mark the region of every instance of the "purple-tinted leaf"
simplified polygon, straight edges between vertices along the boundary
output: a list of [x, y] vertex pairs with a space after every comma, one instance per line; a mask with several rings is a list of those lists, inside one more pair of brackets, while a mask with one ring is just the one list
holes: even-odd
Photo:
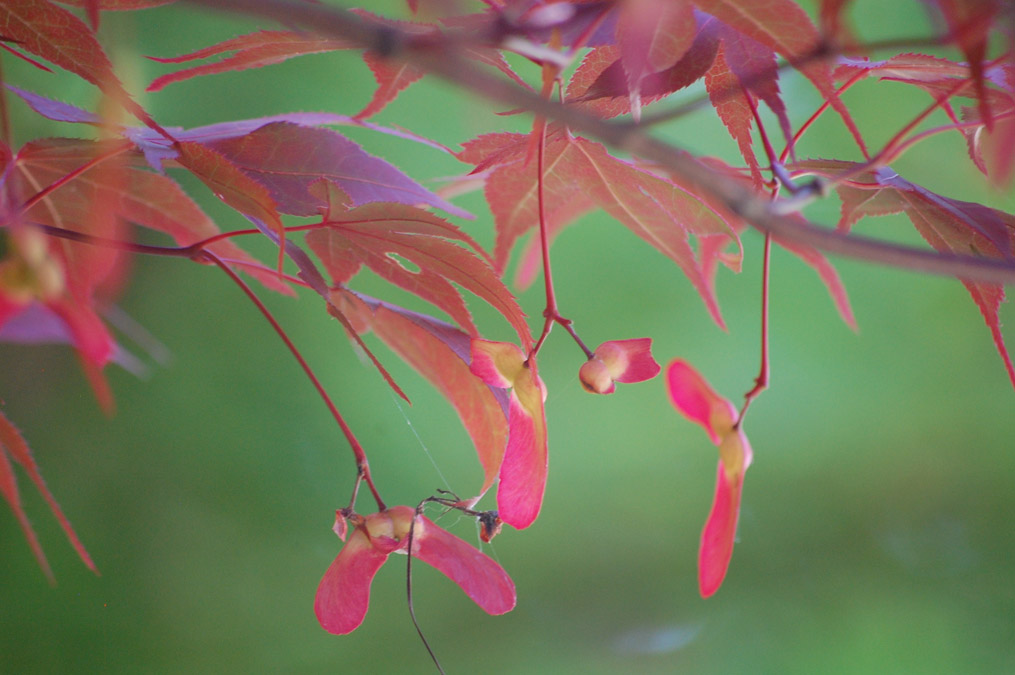
[[468, 213], [431, 193], [387, 162], [367, 154], [355, 143], [328, 129], [302, 126], [286, 122], [272, 122], [244, 135], [218, 140], [206, 140], [201, 143], [227, 158], [250, 177], [266, 187], [282, 212], [304, 216], [316, 215], [324, 204], [309, 192], [310, 185], [322, 179], [332, 181], [342, 187], [356, 205], [380, 201], [408, 204], [428, 204], [462, 217], [469, 217]]
[[10, 84], [4, 84], [8, 89], [18, 95], [34, 110], [39, 114], [49, 119], [57, 121], [79, 123], [100, 124], [102, 120], [99, 116], [72, 105], [52, 99], [21, 89]]

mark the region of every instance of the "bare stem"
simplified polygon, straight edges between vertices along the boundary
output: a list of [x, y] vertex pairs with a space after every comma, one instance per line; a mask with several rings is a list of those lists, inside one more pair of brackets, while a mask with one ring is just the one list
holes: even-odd
[[412, 589], [412, 566], [414, 535], [417, 519], [421, 517], [423, 506], [434, 498], [429, 498], [422, 501], [416, 508], [413, 520], [408, 533], [407, 554], [406, 579], [407, 600], [408, 610], [414, 627], [429, 655], [441, 675], [446, 674], [436, 655], [425, 636], [417, 620], [414, 609]]
[[763, 260], [762, 293], [761, 320], [761, 353], [759, 373], [755, 380], [754, 386], [745, 394], [744, 401], [737, 420], [736, 427], [740, 426], [748, 409], [755, 398], [769, 386], [770, 380], [769, 341], [769, 293], [771, 238], [771, 234], [766, 234], [765, 238]]
[[[187, 258], [199, 262], [210, 262], [215, 264], [237, 284], [255, 305], [286, 345], [326, 405], [345, 436], [355, 457], [358, 471], [368, 486], [380, 511], [387, 508], [380, 496], [373, 481], [365, 451], [340, 413], [314, 372], [281, 326], [261, 300], [236, 272], [231, 269], [225, 260], [203, 247], [227, 236], [219, 235], [185, 247], [170, 247], [154, 246], [103, 238], [83, 233], [41, 224], [33, 224], [48, 235], [91, 245], [101, 246], [140, 254]], [[241, 232], [228, 235], [245, 234], [246, 230]]]
[[202, 255], [213, 262], [237, 284], [255, 305], [283, 341], [317, 391], [345, 436], [355, 456], [357, 467], [374, 498], [379, 510], [383, 511], [387, 508], [376, 488], [369, 470], [369, 465], [365, 451], [342, 416], [319, 380], [298, 349], [278, 322], [260, 299], [243, 279], [220, 258], [210, 251], [204, 251]]

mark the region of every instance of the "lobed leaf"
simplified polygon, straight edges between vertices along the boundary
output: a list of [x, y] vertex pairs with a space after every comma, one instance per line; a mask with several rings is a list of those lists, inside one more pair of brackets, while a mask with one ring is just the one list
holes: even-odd
[[20, 47], [39, 56], [105, 90], [118, 92], [127, 97], [114, 73], [111, 63], [89, 28], [72, 13], [46, 0], [5, 0], [0, 6], [0, 35], [7, 39], [16, 41]]
[[[1006, 3], [1001, 0], [934, 0], [950, 29], [950, 38], [954, 40], [963, 53], [969, 66], [970, 74], [979, 102], [979, 113], [989, 129], [992, 126], [993, 115], [986, 95], [984, 65], [990, 33], [996, 18]], [[1011, 7], [1007, 7], [1007, 11], [1011, 12]]]
[[755, 189], [761, 190], [763, 181], [757, 159], [753, 151], [751, 131], [754, 121], [751, 105], [746, 99], [748, 95], [743, 89], [740, 81], [727, 64], [723, 47], [720, 47], [714, 63], [705, 76], [705, 84], [714, 108], [730, 135], [736, 143], [750, 170]]
[[[161, 133], [165, 133], [143, 108], [134, 101], [114, 73], [111, 63], [90, 28], [70, 12], [46, 0], [6, 0], [0, 4], [0, 36], [18, 42], [19, 46], [79, 76], [98, 87], [143, 123]], [[93, 4], [91, 15], [97, 23], [97, 14]]]
[[[591, 113], [607, 118], [631, 112], [631, 93], [620, 57], [620, 48], [608, 45], [592, 49], [586, 56], [570, 80], [567, 91], [567, 102], [586, 108]], [[646, 76], [641, 80], [640, 97], [643, 104], [651, 103], [682, 89], [700, 79], [713, 63], [718, 46], [715, 19], [699, 12], [695, 14], [696, 30], [693, 42], [682, 57], [671, 67]]]
[[414, 82], [422, 78], [425, 72], [407, 61], [391, 61], [369, 51], [364, 54], [364, 60], [373, 74], [378, 86], [370, 102], [355, 117], [364, 119], [376, 114], [397, 97], [400, 92]]
[[812, 82], [822, 96], [840, 116], [861, 149], [865, 149], [865, 143], [849, 112], [834, 88], [831, 69], [820, 54], [821, 36], [804, 10], [792, 0], [694, 0], [698, 7], [744, 35], [766, 46], [787, 59]]
[[282, 212], [304, 216], [316, 215], [324, 203], [309, 192], [311, 184], [323, 179], [336, 183], [351, 197], [353, 204], [383, 201], [404, 204], [427, 204], [461, 217], [470, 217], [468, 213], [433, 194], [385, 161], [367, 154], [356, 144], [331, 130], [283, 122], [271, 122], [242, 135], [218, 139], [206, 137], [202, 144], [220, 154], [242, 170], [249, 177], [265, 187]]
[[[847, 230], [863, 216], [905, 213], [922, 237], [938, 251], [966, 255], [972, 254], [995, 259], [1015, 259], [1015, 216], [978, 204], [947, 198], [906, 180], [886, 166], [872, 171], [863, 166], [843, 161], [822, 160], [802, 163], [799, 169], [832, 177], [849, 173], [852, 179], [839, 185], [836, 189], [842, 201], [842, 215], [839, 225], [840, 229]], [[1014, 387], [1015, 371], [1003, 339], [998, 312], [1005, 295], [1003, 285], [962, 280], [983, 316]]]
[[[546, 139], [543, 184], [546, 203], [562, 205], [549, 213], [549, 231], [556, 233], [578, 215], [598, 206], [680, 266], [702, 297], [711, 315], [722, 326], [722, 319], [712, 289], [688, 242], [688, 235], [723, 234], [735, 239], [736, 235], [721, 214], [683, 187], [613, 157], [600, 145], [556, 128], [550, 131]], [[539, 224], [537, 163], [524, 160], [529, 136], [517, 134], [498, 134], [478, 138], [466, 144], [459, 158], [489, 172], [486, 179], [485, 192], [496, 222], [497, 236], [494, 253], [494, 268], [502, 272], [517, 238]]]
[[[472, 335], [478, 334], [462, 296], [450, 283], [457, 284], [480, 297], [500, 312], [512, 324], [524, 345], [531, 342], [528, 326], [517, 302], [486, 261], [456, 243], [465, 243], [477, 251], [482, 251], [478, 244], [452, 224], [426, 211], [400, 204], [369, 204], [349, 210], [334, 206], [340, 197], [330, 200], [324, 195], [336, 193], [335, 185], [316, 185], [313, 193], [332, 205], [326, 213], [322, 227], [307, 234], [306, 242], [322, 261], [336, 283], [346, 283], [363, 263], [389, 281], [441, 308]], [[419, 268], [410, 269], [402, 260]]]
[[274, 200], [267, 189], [260, 183], [250, 177], [228, 157], [205, 145], [190, 141], [182, 141], [174, 145], [178, 151], [178, 161], [205, 184], [222, 201], [239, 212], [257, 221], [261, 222], [278, 235], [280, 242], [278, 268], [281, 270], [286, 233]]
[[617, 42], [620, 52], [620, 61], [624, 69], [633, 109], [637, 114], [641, 105], [641, 86], [644, 78], [672, 67], [681, 59], [691, 46], [696, 35], [696, 26], [692, 5], [684, 0], [626, 0], [620, 4], [616, 30]]

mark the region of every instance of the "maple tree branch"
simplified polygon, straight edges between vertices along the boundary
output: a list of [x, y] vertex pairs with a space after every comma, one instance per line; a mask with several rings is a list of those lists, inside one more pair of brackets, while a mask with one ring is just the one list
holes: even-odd
[[888, 266], [982, 282], [1015, 284], [1015, 262], [943, 253], [899, 245], [853, 234], [846, 234], [804, 222], [797, 222], [781, 213], [778, 202], [772, 203], [703, 165], [677, 147], [648, 135], [631, 123], [621, 124], [604, 121], [572, 107], [557, 103], [483, 70], [472, 63], [453, 38], [437, 42], [425, 40], [391, 27], [375, 25], [341, 8], [284, 0], [190, 0], [213, 9], [245, 13], [303, 26], [323, 34], [350, 40], [393, 59], [410, 60], [416, 66], [490, 100], [562, 122], [572, 129], [588, 134], [613, 147], [654, 163], [684, 181], [692, 182], [758, 230], [834, 254]]
[[[799, 68], [815, 61], [831, 59], [843, 54], [856, 53], [864, 54], [883, 49], [925, 47], [945, 44], [947, 36], [933, 36], [923, 38], [919, 37], [891, 39], [851, 45], [847, 48], [834, 49], [822, 42], [814, 50], [791, 61], [782, 60], [776, 67], [777, 72], [793, 68]], [[706, 93], [694, 97], [672, 108], [657, 110], [644, 116], [636, 124], [640, 127], [648, 127], [677, 119], [705, 107], [712, 105], [712, 96]], [[750, 88], [769, 79], [767, 74], [759, 73], [743, 79], [741, 83], [745, 88]], [[720, 92], [717, 100], [724, 101], [736, 94], [731, 92]], [[823, 112], [832, 104], [826, 100], [819, 110]], [[849, 82], [844, 88], [836, 91], [837, 96], [853, 82]], [[863, 72], [858, 80], [867, 75]]]

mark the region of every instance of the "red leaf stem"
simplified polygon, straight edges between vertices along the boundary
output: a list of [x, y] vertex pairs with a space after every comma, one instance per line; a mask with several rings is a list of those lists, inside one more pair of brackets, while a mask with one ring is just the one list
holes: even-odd
[[385, 510], [386, 506], [373, 481], [366, 453], [319, 380], [298, 349], [278, 322], [256, 294], [223, 260], [209, 251], [205, 251], [203, 255], [214, 263], [232, 279], [255, 305], [285, 344], [317, 391], [345, 436], [355, 457], [358, 470], [371, 491], [379, 510]]

